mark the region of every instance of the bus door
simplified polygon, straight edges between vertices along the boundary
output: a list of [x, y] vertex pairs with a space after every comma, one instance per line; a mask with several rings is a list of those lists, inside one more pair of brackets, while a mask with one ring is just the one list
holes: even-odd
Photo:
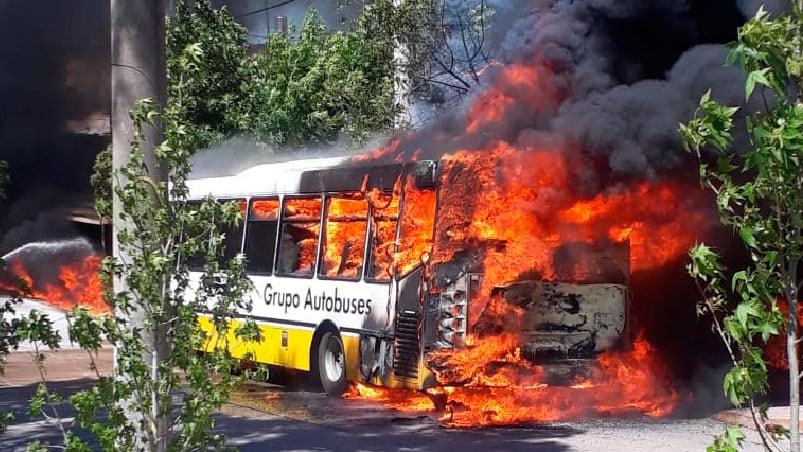
[[423, 365], [423, 356], [422, 331], [424, 327], [424, 295], [427, 291], [426, 282], [426, 267], [431, 255], [433, 241], [436, 200], [436, 192], [433, 186], [417, 183], [416, 173], [409, 173], [404, 180], [394, 259], [394, 269], [397, 282], [397, 305], [395, 341], [394, 372], [398, 378], [416, 382], [418, 389], [428, 385], [429, 376]]

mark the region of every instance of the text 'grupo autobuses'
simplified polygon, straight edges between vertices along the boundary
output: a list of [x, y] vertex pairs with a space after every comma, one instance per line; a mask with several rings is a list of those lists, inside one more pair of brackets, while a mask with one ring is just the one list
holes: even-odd
[[299, 292], [281, 292], [273, 290], [272, 284], [267, 284], [264, 291], [264, 300], [268, 306], [274, 306], [284, 307], [284, 312], [287, 313], [289, 309], [298, 309], [298, 308], [338, 313], [367, 315], [372, 313], [372, 300], [368, 299], [353, 297], [341, 297], [336, 288], [333, 296], [323, 291], [318, 295], [314, 295], [309, 287], [304, 297]]

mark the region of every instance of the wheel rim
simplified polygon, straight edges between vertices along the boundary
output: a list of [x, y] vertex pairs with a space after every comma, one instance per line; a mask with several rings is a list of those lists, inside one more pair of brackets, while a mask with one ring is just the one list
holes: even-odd
[[340, 380], [343, 374], [344, 369], [343, 354], [337, 344], [334, 340], [331, 339], [327, 347], [324, 359], [326, 376], [332, 383]]

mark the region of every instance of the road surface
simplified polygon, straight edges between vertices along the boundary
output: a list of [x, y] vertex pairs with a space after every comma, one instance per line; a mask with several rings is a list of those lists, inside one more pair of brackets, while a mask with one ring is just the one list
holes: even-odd
[[[440, 428], [436, 414], [400, 413], [370, 401], [333, 399], [318, 393], [264, 383], [249, 383], [238, 390], [217, 417], [219, 429], [227, 435], [229, 445], [236, 446], [242, 451], [439, 451], [451, 452], [492, 451], [637, 451], [663, 452], [701, 451], [711, 444], [714, 436], [723, 430], [724, 424], [707, 417], [695, 419], [617, 419], [520, 425], [511, 427], [470, 430], [455, 430]], [[5, 374], [0, 377], [0, 412], [11, 410], [24, 413], [38, 381], [38, 373], [31, 361], [30, 346], [9, 356]], [[46, 357], [48, 379], [53, 388], [64, 395], [92, 384], [94, 372], [88, 369], [88, 358], [85, 351], [67, 348], [50, 354]], [[0, 451], [23, 451], [28, 443], [36, 439], [58, 444], [58, 428], [39, 419], [28, 419], [22, 414], [0, 437]], [[109, 372], [111, 368], [112, 350], [105, 347], [97, 357], [101, 372]], [[749, 431], [745, 451], [761, 450], [756, 433]], [[71, 415], [67, 407], [61, 407], [60, 416], [69, 419]], [[36, 302], [29, 302], [24, 309], [37, 308]], [[70, 346], [65, 334], [64, 346]]]

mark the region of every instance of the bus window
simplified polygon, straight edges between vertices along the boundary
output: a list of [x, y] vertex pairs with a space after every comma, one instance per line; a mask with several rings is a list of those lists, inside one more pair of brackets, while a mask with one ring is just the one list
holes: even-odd
[[357, 280], [361, 277], [367, 225], [368, 203], [361, 194], [339, 194], [327, 197], [326, 204], [326, 218], [322, 260], [322, 264], [319, 271], [320, 276], [340, 279]]
[[280, 207], [278, 198], [271, 199], [260, 199], [251, 201], [248, 219], [248, 227], [246, 231], [246, 241], [247, 271], [253, 273], [268, 274], [272, 273], [275, 251]]
[[399, 244], [396, 259], [397, 271], [400, 276], [406, 275], [421, 263], [424, 256], [429, 257], [432, 249], [436, 196], [435, 191], [430, 189], [413, 189], [412, 181], [408, 181], [401, 217], [399, 236]]
[[221, 231], [224, 235], [223, 248], [223, 253], [218, 263], [222, 267], [227, 266], [229, 261], [242, 252], [242, 244], [244, 229], [244, 225], [246, 206], [245, 200], [221, 200], [221, 202], [238, 202], [243, 221], [240, 221], [236, 226], [228, 225], [221, 225]]
[[[195, 272], [200, 272], [204, 271], [205, 255], [202, 251], [194, 254], [186, 256], [186, 262], [189, 270]], [[192, 201], [187, 203], [187, 207], [196, 211], [200, 209], [201, 203], [200, 201]]]
[[[241, 251], [244, 227], [241, 221], [237, 226], [225, 225], [215, 222], [219, 228], [219, 232], [224, 234], [222, 255], [218, 258], [218, 264], [222, 267], [226, 266], [230, 260], [237, 256]], [[204, 266], [206, 262], [206, 255], [203, 250], [193, 255], [187, 257], [187, 261], [189, 271], [200, 272], [204, 271]], [[241, 213], [245, 217], [245, 200], [220, 200], [217, 202], [239, 202]], [[196, 201], [188, 202], [188, 207], [200, 211], [202, 203]], [[210, 222], [213, 219], [209, 218]]]
[[286, 198], [282, 212], [282, 228], [279, 242], [278, 261], [277, 273], [286, 275], [301, 276], [312, 276], [317, 253], [317, 247], [320, 228], [321, 198]]
[[399, 208], [397, 196], [387, 193], [376, 197], [372, 200], [373, 212], [372, 211], [369, 257], [366, 273], [367, 279], [383, 282], [389, 281], [392, 275], [392, 270], [394, 247]]

